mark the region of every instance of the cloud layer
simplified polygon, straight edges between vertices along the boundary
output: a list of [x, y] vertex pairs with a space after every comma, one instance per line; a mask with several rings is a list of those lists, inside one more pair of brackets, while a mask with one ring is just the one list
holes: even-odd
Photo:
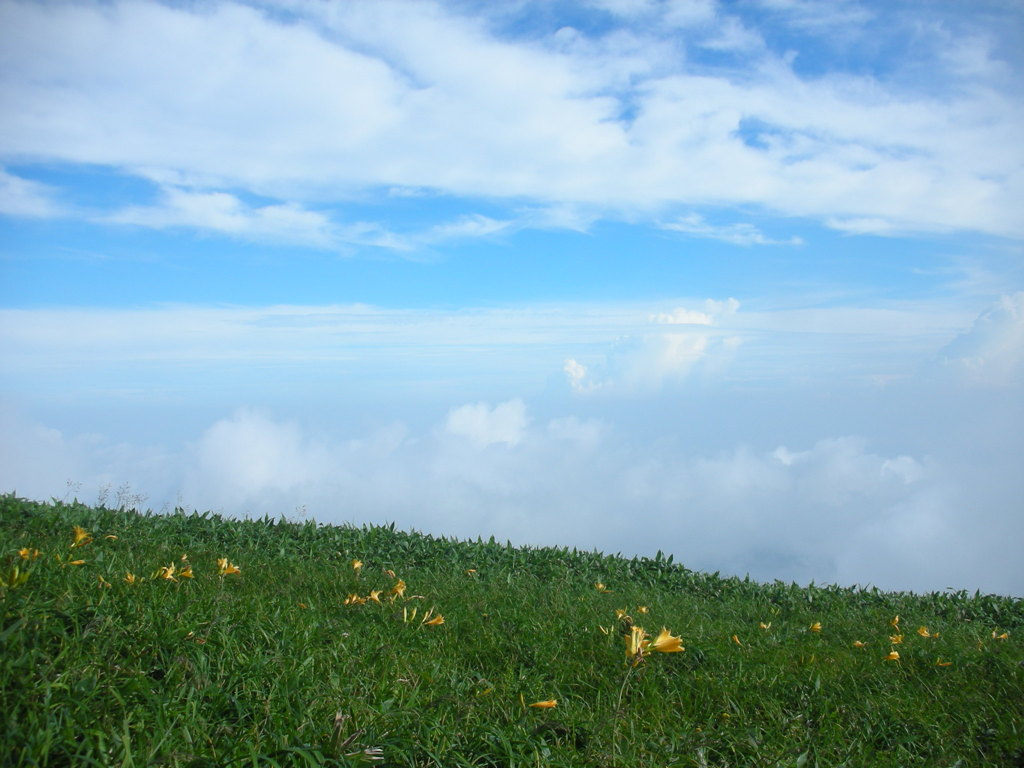
[[[923, 24], [896, 5], [756, 3], [746, 9], [709, 2], [522, 4], [519, 9], [400, 0], [372, 3], [263, 2], [249, 5], [227, 0], [198, 7], [127, 1], [108, 4], [11, 2], [0, 7], [0, 97], [7, 113], [0, 130], [0, 162], [21, 165], [38, 161], [101, 166], [151, 182], [157, 192], [153, 203], [92, 212], [67, 207], [65, 214], [145, 227], [183, 226], [235, 236], [327, 248], [356, 244], [404, 248], [456, 228], [459, 234], [489, 234], [501, 226], [434, 221], [432, 233], [394, 232], [394, 223], [352, 220], [328, 207], [393, 191], [529, 203], [532, 211], [508, 211], [523, 227], [558, 222], [569, 205], [588, 216], [641, 217], [689, 235], [744, 245], [800, 242], [798, 237], [771, 238], [745, 221], [709, 221], [695, 206], [752, 206], [790, 217], [812, 217], [848, 233], [973, 230], [1016, 237], [1024, 236], [1024, 151], [1017, 139], [1024, 125], [1016, 61], [1002, 59], [1002, 40], [1020, 17], [993, 4], [987, 14]], [[16, 215], [57, 215], [40, 188], [8, 169], [0, 190], [7, 211]], [[846, 71], [838, 54], [845, 45], [875, 52], [871, 73]], [[921, 72], [901, 69], [884, 51], [910, 38]], [[481, 215], [467, 202], [464, 215]]]
[[[689, 567], [770, 579], [867, 584], [903, 589], [977, 588], [1001, 593], [1024, 594], [1024, 572], [1016, 551], [1024, 526], [1016, 507], [1022, 483], [1004, 474], [980, 496], [972, 484], [993, 479], [975, 464], [949, 464], [923, 456], [878, 453], [857, 436], [825, 438], [809, 445], [758, 450], [742, 446], [712, 454], [691, 453], [685, 446], [645, 441], [614, 424], [574, 416], [534, 421], [521, 400], [458, 406], [435, 429], [413, 434], [399, 422], [349, 439], [317, 435], [299, 425], [250, 408], [216, 421], [179, 452], [169, 453], [66, 438], [54, 431], [5, 419], [5, 432], [17, 435], [19, 449], [4, 457], [4, 484], [17, 477], [22, 494], [99, 494], [104, 483], [148, 494], [147, 504], [194, 505], [233, 515], [308, 514], [323, 522], [386, 523], [459, 537], [493, 536], [520, 544], [564, 545], [630, 554], [668, 550]], [[87, 484], [64, 490], [68, 477]]]
[[[80, 388], [63, 394], [80, 411], [126, 408], [147, 377], [170, 389], [162, 401], [147, 389], [143, 421], [132, 420], [123, 437], [54, 429], [10, 406], [1, 412], [0, 487], [35, 497], [64, 496], [66, 480], [76, 481], [83, 499], [125, 484], [158, 508], [178, 504], [242, 515], [288, 514], [299, 508], [323, 522], [389, 522], [438, 534], [498, 536], [520, 544], [558, 544], [630, 554], [669, 550], [690, 567], [785, 580], [873, 584], [888, 588], [928, 590], [952, 587], [1024, 594], [1024, 568], [1016, 551], [1024, 531], [1019, 505], [1024, 483], [1017, 464], [1024, 448], [1020, 369], [1021, 293], [1003, 298], [970, 324], [931, 317], [887, 312], [754, 313], [743, 343], [724, 351], [746, 311], [736, 300], [690, 302], [655, 311], [605, 311], [600, 326], [589, 312], [561, 317], [562, 346], [613, 333], [615, 316], [639, 331], [631, 342], [606, 343], [601, 379], [580, 363], [566, 364], [556, 343], [543, 366], [521, 374], [517, 386], [545, 379], [557, 388], [528, 397], [450, 402], [440, 411], [421, 390], [451, 362], [407, 382], [401, 394], [426, 420], [363, 414], [373, 389], [387, 384], [388, 375], [347, 390], [330, 386], [353, 372], [323, 364], [335, 338], [359, 330], [379, 345], [382, 365], [414, 347], [427, 359], [434, 353], [408, 338], [450, 324], [481, 384], [510, 364], [480, 345], [475, 333], [491, 334], [497, 321], [517, 360], [530, 360], [533, 345], [552, 346], [552, 317], [541, 313], [475, 315], [461, 329], [452, 317], [396, 316], [367, 308], [142, 312], [133, 321], [74, 313], [67, 327], [54, 315], [39, 315], [32, 338], [3, 342], [20, 369], [21, 402], [52, 405], [50, 368], [36, 380], [28, 347], [58, 360], [50, 346], [101, 338], [118, 374], [101, 397], [86, 370], [96, 362], [89, 344], [61, 363]], [[785, 349], [795, 359], [829, 347], [839, 359], [866, 342], [870, 349], [886, 343], [897, 357], [914, 348], [915, 359], [894, 382], [878, 375], [895, 363], [871, 350], [837, 378], [833, 358], [825, 357], [803, 386], [767, 376], [761, 355]], [[215, 407], [213, 417], [195, 416], [193, 402], [210, 410], [211, 390], [228, 389], [231, 401], [271, 402], [281, 384], [260, 361], [266, 349], [249, 340], [250, 324], [269, 345], [293, 345], [287, 400], [270, 407]], [[169, 373], [205, 353], [180, 341], [197, 336], [237, 357], [176, 381]], [[163, 421], [194, 424], [178, 442], [161, 429], [162, 445], [142, 426]], [[127, 361], [143, 349], [133, 334], [158, 341], [148, 360]], [[810, 325], [811, 346], [794, 333]], [[295, 403], [309, 397], [314, 405], [304, 414]], [[794, 360], [774, 363], [791, 372]], [[70, 327], [85, 337], [66, 339]]]

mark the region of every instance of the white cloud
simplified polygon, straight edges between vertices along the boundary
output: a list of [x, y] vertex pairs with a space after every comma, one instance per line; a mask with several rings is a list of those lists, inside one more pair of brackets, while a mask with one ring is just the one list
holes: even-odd
[[709, 299], [704, 302], [704, 312], [679, 307], [668, 313], [658, 313], [650, 316], [651, 322], [659, 324], [678, 325], [704, 325], [709, 326], [714, 324], [716, 315], [725, 314], [735, 314], [741, 304], [734, 297], [724, 301], [717, 301]]
[[525, 405], [522, 400], [515, 399], [490, 407], [487, 403], [468, 404], [452, 409], [446, 419], [445, 429], [452, 434], [467, 438], [483, 447], [495, 444], [503, 444], [516, 447], [524, 438], [525, 430], [528, 422]]
[[[0, 71], [0, 96], [9, 108], [0, 130], [2, 156], [99, 165], [210, 195], [260, 195], [276, 201], [266, 209], [205, 197], [201, 210], [135, 211], [136, 218], [192, 216], [222, 229], [319, 241], [327, 235], [314, 207], [388, 189], [412, 189], [465, 198], [485, 197], [527, 206], [583, 209], [594, 215], [661, 221], [677, 207], [750, 204], [782, 215], [820, 218], [855, 231], [944, 231], [964, 229], [1021, 237], [1024, 161], [1018, 137], [1024, 116], [1015, 96], [1020, 75], [994, 68], [985, 32], [973, 29], [960, 57], [945, 57], [949, 33], [942, 24], [915, 30], [935, 43], [926, 65], [936, 70], [926, 86], [828, 70], [813, 78], [800, 75], [792, 59], [746, 44], [767, 31], [710, 4], [615, 3], [623, 24], [604, 34], [567, 33], [512, 40], [496, 36], [483, 16], [466, 18], [444, 3], [391, 1], [376, 3], [290, 3], [288, 24], [271, 13], [225, 1], [201, 9], [142, 2], [95, 5], [8, 3], [0, 11], [4, 42]], [[772, 242], [751, 224], [716, 226], [686, 214], [672, 226], [690, 234], [744, 244]], [[701, 64], [685, 54], [703, 44], [745, 48], [750, 61], [742, 68]], [[787, 3], [786, 13], [814, 34], [832, 33], [812, 21], [838, 18], [826, 5]], [[682, 25], [679, 40], [670, 40], [658, 18]], [[490, 223], [469, 219], [460, 226], [491, 231]], [[847, 19], [858, 7], [843, 5]]]
[[56, 190], [50, 186], [11, 174], [0, 168], [0, 214], [5, 215], [30, 218], [51, 218], [65, 213], [55, 199]]
[[[1019, 513], [1020, 473], [1007, 471], [1015, 457], [1008, 451], [996, 467], [979, 464], [969, 444], [941, 460], [899, 451], [874, 451], [862, 437], [842, 436], [764, 450], [739, 445], [719, 451], [702, 450], [671, 439], [665, 432], [645, 433], [630, 418], [609, 422], [562, 415], [531, 426], [522, 400], [493, 405], [479, 404], [453, 408], [437, 428], [414, 433], [397, 423], [356, 436], [313, 436], [307, 426], [247, 408], [212, 423], [195, 441], [171, 453], [146, 447], [144, 431], [138, 444], [115, 446], [99, 437], [71, 437], [23, 419], [4, 419], [0, 484], [32, 497], [64, 496], [68, 479], [82, 482], [79, 499], [126, 481], [154, 507], [185, 505], [236, 515], [290, 514], [302, 508], [320, 522], [397, 523], [400, 527], [463, 537], [494, 536], [521, 544], [563, 545], [629, 554], [669, 551], [688, 567], [770, 579], [867, 584], [888, 588], [929, 590], [950, 587], [1023, 594], [1024, 574], [1016, 549], [1024, 530]], [[1021, 448], [1019, 434], [1000, 449]], [[516, 450], [480, 450], [491, 444]]]
[[753, 225], [748, 223], [738, 223], [727, 225], [713, 225], [705, 221], [701, 215], [694, 213], [690, 213], [675, 220], [661, 225], [662, 229], [680, 232], [691, 236], [717, 240], [735, 245], [745, 246], [756, 245], [790, 245], [795, 246], [804, 244], [802, 239], [794, 236], [785, 240], [778, 240], [767, 237]]
[[940, 352], [939, 358], [943, 366], [952, 371], [962, 382], [977, 386], [1018, 387], [1024, 384], [1024, 291], [1002, 296], [996, 304], [979, 316], [970, 330], [956, 338]]
[[128, 224], [153, 228], [185, 227], [212, 231], [249, 240], [264, 240], [324, 248], [336, 248], [344, 238], [340, 230], [323, 214], [303, 209], [295, 204], [247, 205], [236, 196], [222, 192], [200, 192], [165, 186], [160, 204], [155, 206], [132, 206], [102, 217], [98, 220], [104, 223]]

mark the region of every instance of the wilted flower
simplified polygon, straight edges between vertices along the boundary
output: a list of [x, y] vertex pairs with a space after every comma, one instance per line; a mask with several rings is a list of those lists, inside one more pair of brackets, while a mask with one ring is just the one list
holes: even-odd
[[900, 615], [895, 615], [893, 619], [891, 619], [889, 623], [892, 628], [899, 630]]
[[543, 708], [541, 709], [553, 708], [557, 706], [557, 699], [552, 699], [550, 700], [534, 702], [528, 706], [535, 708]]
[[66, 565], [78, 566], [84, 564], [86, 561], [83, 559], [77, 559], [79, 560], [66, 561], [61, 564]]
[[84, 546], [92, 542], [92, 538], [85, 529], [80, 526], [75, 525], [73, 528], [74, 534], [74, 540], [71, 546], [74, 547]]
[[771, 622], [759, 622], [759, 628], [766, 631], [770, 629], [771, 625]]
[[111, 541], [117, 541], [119, 537], [115, 535], [111, 534], [104, 535], [104, 539]]
[[438, 626], [444, 624], [445, 621], [442, 615], [438, 614], [432, 616], [433, 608], [424, 615], [421, 623], [428, 626]]
[[98, 575], [98, 581], [100, 586], [103, 587], [109, 588], [112, 586], [102, 575]]
[[473, 568], [469, 568], [464, 571], [465, 575], [472, 575], [477, 573], [477, 569]]
[[38, 549], [31, 549], [26, 547], [19, 549], [18, 553], [21, 558], [25, 560], [30, 560], [35, 559], [39, 557], [41, 553]]
[[240, 569], [229, 561], [227, 558], [219, 558], [217, 562], [218, 564], [218, 572], [220, 576], [232, 575], [236, 575], [240, 574]]
[[900, 657], [899, 653], [893, 648], [887, 656], [886, 656], [884, 660], [891, 661], [899, 661]]
[[628, 612], [624, 609], [615, 609], [616, 618], [621, 620], [622, 619], [628, 617]]
[[737, 634], [733, 634], [731, 637], [732, 642], [733, 642], [738, 645], [742, 645], [742, 644]]

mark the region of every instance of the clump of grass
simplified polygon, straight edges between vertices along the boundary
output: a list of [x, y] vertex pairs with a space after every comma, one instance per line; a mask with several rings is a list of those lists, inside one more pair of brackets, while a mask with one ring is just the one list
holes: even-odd
[[1024, 759], [1024, 606], [1019, 599], [961, 592], [918, 595], [836, 587], [765, 584], [690, 571], [664, 556], [632, 559], [558, 548], [519, 548], [489, 540], [462, 542], [378, 526], [329, 526], [280, 520], [227, 520], [211, 514], [153, 514], [64, 503], [42, 504], [0, 495], [0, 679], [5, 717], [0, 729], [0, 763], [5, 765], [234, 766], [626, 766], [798, 766], [1020, 765]]

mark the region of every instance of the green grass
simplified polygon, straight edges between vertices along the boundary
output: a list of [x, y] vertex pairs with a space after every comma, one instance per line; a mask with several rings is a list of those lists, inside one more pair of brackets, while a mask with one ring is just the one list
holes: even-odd
[[[148, 514], [71, 504], [40, 504], [0, 495], [0, 603], [0, 686], [3, 715], [0, 763], [15, 766], [351, 766], [381, 759], [384, 766], [853, 766], [1024, 766], [1024, 603], [1019, 599], [960, 592], [922, 595], [812, 585], [766, 584], [693, 572], [665, 557], [632, 559], [557, 548], [516, 548], [493, 541], [461, 542], [382, 527], [322, 526], [309, 522], [223, 519], [212, 514]], [[684, 653], [651, 653], [638, 665], [628, 663], [618, 608], [655, 635], [664, 626], [683, 639]], [[160, 567], [192, 565], [192, 578], [158, 579]], [[379, 589], [381, 603], [345, 604], [350, 594], [362, 598]], [[898, 613], [904, 642], [892, 646], [890, 621]], [[239, 566], [240, 574], [219, 576], [219, 557]], [[84, 528], [93, 540], [73, 548], [75, 525]], [[433, 627], [421, 621], [431, 608], [445, 623]], [[402, 597], [387, 594], [400, 578], [408, 586]], [[554, 709], [523, 706], [554, 698]], [[21, 548], [41, 551], [35, 560], [21, 557]], [[920, 625], [939, 637], [921, 637]], [[885, 660], [892, 647], [900, 661]]]

